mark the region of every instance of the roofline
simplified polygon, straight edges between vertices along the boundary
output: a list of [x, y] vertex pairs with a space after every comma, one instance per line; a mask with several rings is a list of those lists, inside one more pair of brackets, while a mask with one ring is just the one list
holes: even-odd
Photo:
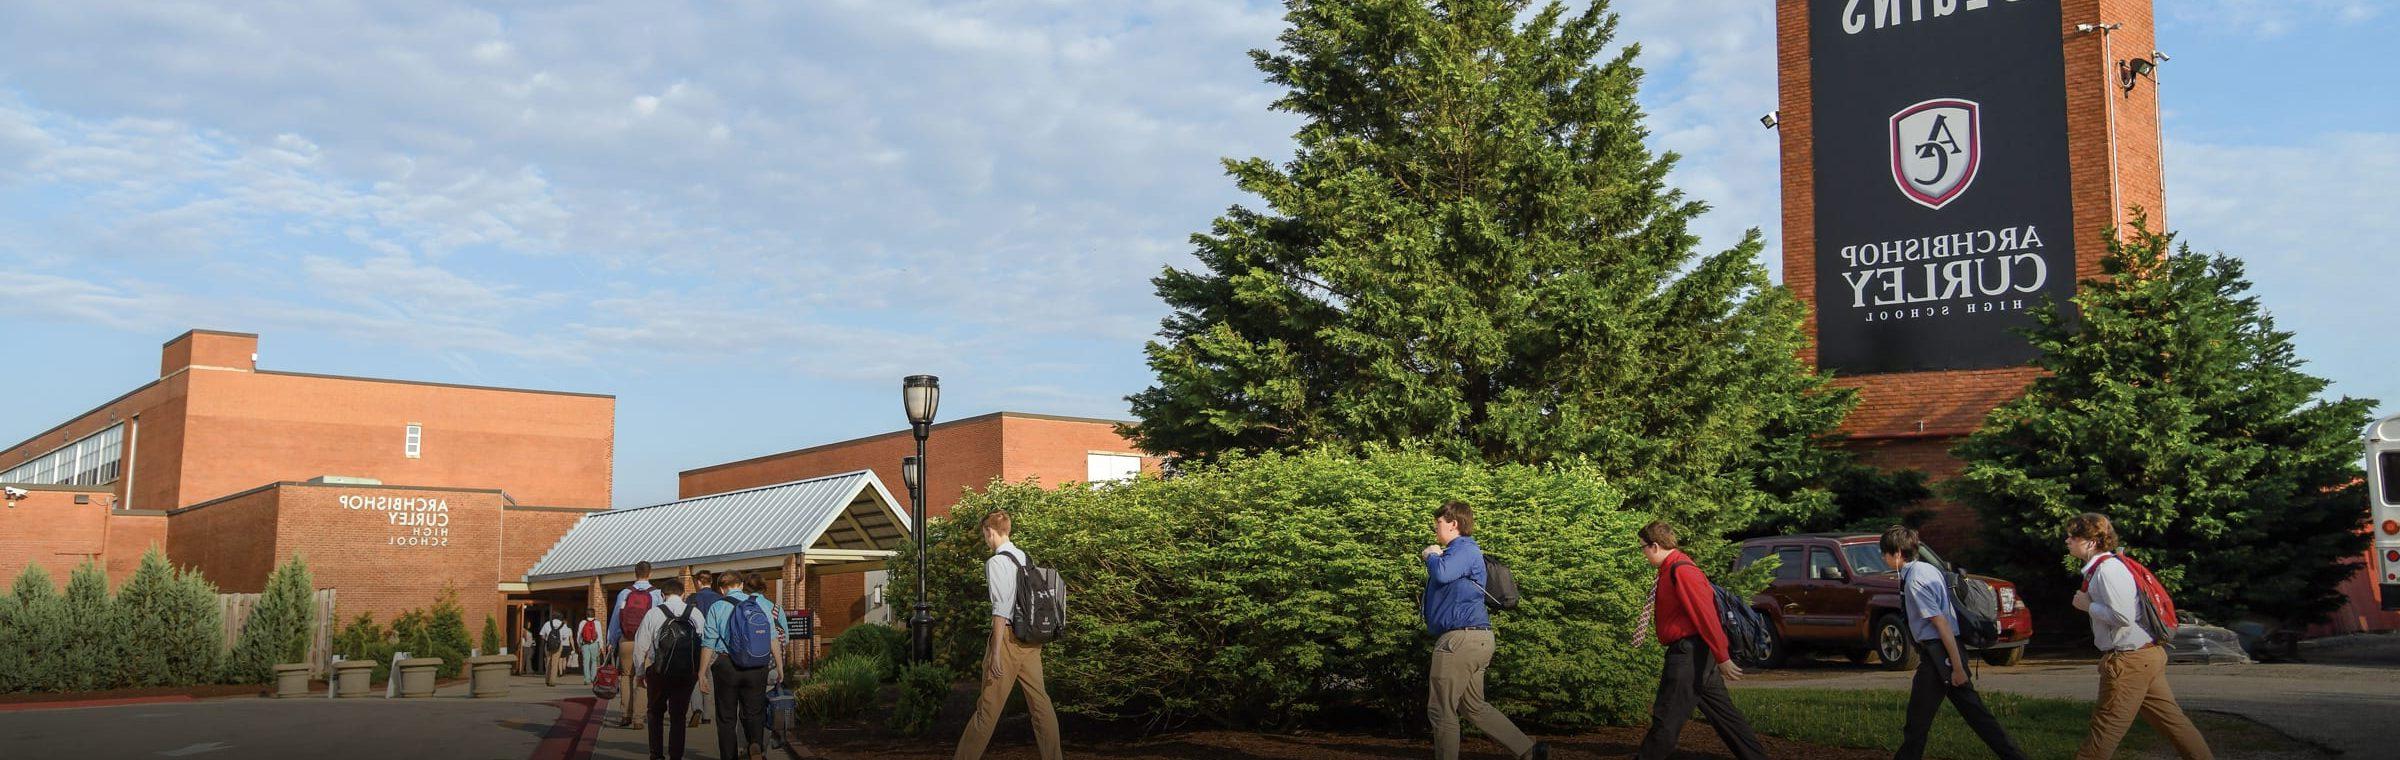
[[[0, 449], [0, 453], [17, 450], [50, 434], [64, 429], [75, 422], [92, 415], [162, 383], [168, 378], [162, 377], [150, 381], [79, 414], [70, 417], [66, 420], [4, 449]], [[119, 422], [139, 416], [137, 413], [119, 420]]]
[[272, 370], [253, 370], [253, 374], [353, 381], [387, 383], [490, 391], [614, 399], [614, 394], [609, 394], [478, 385], [330, 374]]
[[[802, 483], [829, 480], [862, 475], [880, 485], [880, 481], [871, 469], [859, 469], [798, 479], [734, 490], [684, 498], [629, 508], [597, 510], [595, 511], [613, 514], [630, 513], [648, 509], [751, 492], [785, 487]], [[885, 497], [890, 496], [887, 490]]]
[[483, 489], [475, 488], [381, 484], [347, 484], [313, 483], [302, 481], [275, 481], [263, 485], [178, 508], [166, 510], [169, 515], [179, 514], [215, 505], [222, 502], [255, 494], [263, 491], [285, 487], [429, 491], [456, 493], [478, 493], [497, 494], [507, 499], [505, 492], [500, 489]]
[[[753, 457], [680, 471], [677, 478], [701, 473], [806, 454], [898, 436], [910, 435], [912, 431], [908, 429], [898, 430]], [[1136, 425], [1138, 421], [1005, 411], [1000, 411], [934, 424], [928, 430], [933, 430], [1003, 418], [1011, 418], [1112, 425]]]
[[[612, 514], [636, 512], [645, 509], [811, 482], [858, 476], [862, 478], [857, 490], [827, 518], [827, 524], [816, 529], [819, 538], [862, 494], [872, 491], [900, 527], [904, 538], [916, 531], [911, 517], [871, 468], [827, 475], [625, 509], [595, 510], [576, 522], [536, 559], [532, 567], [538, 567], [550, 557], [574, 531], [593, 518]], [[557, 572], [535, 575], [528, 570], [522, 577], [527, 584], [573, 578], [583, 578], [631, 571], [635, 565], [626, 565], [569, 572]], [[788, 547], [674, 560], [675, 565], [697, 565], [794, 553]]]
[[250, 338], [255, 339], [261, 337], [256, 333], [241, 332], [204, 329], [190, 329], [161, 344], [162, 349], [186, 338], [198, 334], [213, 335], [231, 337]]
[[116, 480], [109, 483], [96, 485], [47, 484], [19, 483], [0, 481], [12, 488], [35, 492], [62, 492], [92, 494], [113, 493]]
[[583, 507], [561, 506], [523, 505], [508, 503], [503, 505], [503, 511], [554, 512], [589, 513], [594, 512], [609, 511], [610, 507]]

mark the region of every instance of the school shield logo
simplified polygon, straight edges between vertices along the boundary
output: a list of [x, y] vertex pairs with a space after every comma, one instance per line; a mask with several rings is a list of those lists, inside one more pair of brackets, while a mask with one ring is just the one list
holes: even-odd
[[1925, 207], [1938, 210], [1965, 193], [1976, 176], [1981, 158], [1979, 103], [1958, 98], [1937, 98], [1916, 103], [1893, 114], [1889, 120], [1890, 161], [1893, 179], [1904, 196]]

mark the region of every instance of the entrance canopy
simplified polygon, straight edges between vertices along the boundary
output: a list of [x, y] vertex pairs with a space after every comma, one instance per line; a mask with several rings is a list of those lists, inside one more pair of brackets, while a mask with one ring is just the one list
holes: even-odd
[[528, 590], [581, 586], [597, 576], [604, 584], [629, 580], [636, 562], [650, 561], [659, 577], [672, 577], [681, 566], [712, 570], [780, 567], [787, 556], [802, 555], [808, 565], [849, 565], [864, 570], [895, 554], [910, 535], [909, 519], [871, 470], [858, 471], [635, 508], [598, 511], [584, 516], [525, 575]]

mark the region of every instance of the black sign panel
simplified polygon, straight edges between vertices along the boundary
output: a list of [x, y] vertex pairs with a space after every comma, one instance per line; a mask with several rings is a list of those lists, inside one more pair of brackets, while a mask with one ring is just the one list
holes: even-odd
[[2035, 352], [2014, 330], [2032, 325], [2030, 310], [2047, 300], [2065, 301], [2073, 295], [2075, 278], [2060, 0], [1810, 0], [1809, 23], [1813, 100], [1816, 297], [1819, 366], [1846, 374], [2003, 367], [2027, 363]]

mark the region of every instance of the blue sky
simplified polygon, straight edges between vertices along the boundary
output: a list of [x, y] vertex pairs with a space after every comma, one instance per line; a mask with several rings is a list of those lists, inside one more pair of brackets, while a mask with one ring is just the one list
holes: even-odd
[[[1219, 157], [1287, 156], [1295, 119], [1265, 110], [1275, 96], [1243, 54], [1274, 43], [1281, 5], [1212, 0], [929, 2], [906, 0], [549, 3], [165, 2], [161, 0], [15, 0], [0, 8], [0, 230], [0, 438], [18, 440], [154, 377], [158, 343], [192, 326], [262, 333], [261, 366], [287, 370], [611, 393], [619, 397], [617, 504], [671, 499], [676, 470], [899, 428], [898, 377], [924, 371], [944, 377], [944, 419], [1006, 409], [1115, 418], [1149, 378], [1139, 350], [1164, 313], [1147, 280], [1189, 260], [1187, 237], [1241, 197], [1220, 172]], [[2386, 184], [2400, 173], [2400, 105], [2377, 50], [2400, 33], [2400, 10], [2364, 0], [2184, 0], [2160, 5], [2170, 222], [2196, 246], [2246, 258], [2261, 297], [2336, 393], [2400, 400], [2388, 325], [2400, 323], [2400, 281], [2384, 249], [2400, 232]], [[1713, 247], [1760, 226], [1778, 269], [1776, 144], [1754, 119], [1775, 105], [1771, 3], [1755, 0], [1619, 1], [1625, 40], [1643, 43], [1655, 145], [1686, 156], [1674, 181], [1715, 208], [1699, 229]]]

